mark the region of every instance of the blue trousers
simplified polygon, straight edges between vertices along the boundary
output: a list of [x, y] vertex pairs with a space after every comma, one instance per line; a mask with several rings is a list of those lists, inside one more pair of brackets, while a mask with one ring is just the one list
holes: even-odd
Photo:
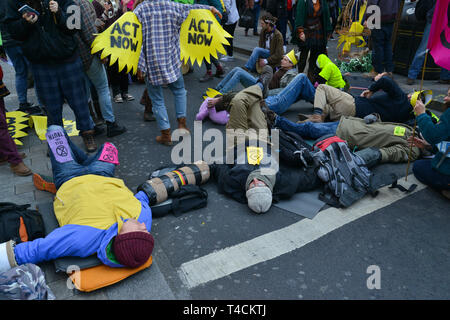
[[15, 84], [19, 102], [20, 104], [27, 103], [27, 78], [29, 66], [29, 62], [28, 61], [23, 54], [22, 50], [20, 46], [15, 46], [11, 47], [4, 47], [6, 53], [10, 59], [14, 67], [15, 71]]
[[240, 83], [246, 88], [256, 84], [257, 80], [254, 76], [247, 72], [243, 69], [239, 67], [235, 67], [230, 71], [220, 83], [216, 86], [216, 90], [224, 94], [225, 93], [232, 91], [235, 86]]
[[432, 159], [422, 159], [420, 160], [416, 160], [413, 165], [413, 172], [416, 178], [421, 182], [439, 191], [442, 190], [450, 190], [450, 175], [445, 175], [432, 168], [431, 163]]
[[[98, 175], [108, 177], [114, 177], [115, 164], [98, 160], [103, 150], [103, 145], [95, 155], [89, 157], [71, 141], [66, 132], [65, 134], [69, 145], [69, 151], [72, 156], [73, 160], [62, 163], [58, 162], [52, 152], [51, 148], [49, 148], [50, 160], [51, 160], [54, 182], [57, 189], [65, 182], [73, 178], [89, 174]], [[48, 127], [47, 132], [50, 132], [60, 130], [65, 131], [61, 126], [52, 125]]]
[[384, 71], [389, 72], [393, 72], [394, 68], [393, 61], [393, 56], [391, 40], [392, 36], [393, 29], [394, 23], [388, 23], [386, 24], [382, 24], [380, 29], [375, 29], [371, 30], [371, 34], [373, 46], [372, 55], [372, 64], [376, 73], [381, 73]]
[[331, 122], [317, 123], [309, 122], [299, 123], [295, 123], [281, 116], [276, 116], [275, 126], [278, 128], [285, 131], [291, 131], [298, 134], [305, 139], [312, 139], [314, 140], [326, 135], [335, 134], [338, 126], [340, 122]]
[[[426, 50], [430, 32], [431, 27], [431, 23], [427, 23], [425, 27], [421, 41], [409, 68], [408, 74], [408, 78], [413, 79], [417, 79], [421, 72], [424, 63]], [[450, 80], [450, 71], [443, 68], [441, 68], [440, 79], [445, 80]]]
[[278, 95], [268, 96], [265, 100], [267, 107], [273, 111], [278, 114], [282, 114], [294, 103], [300, 99], [303, 99], [309, 102], [313, 103], [314, 101], [315, 89], [308, 78], [305, 74], [301, 73], [296, 76]]
[[[163, 90], [162, 86], [158, 85], [152, 85], [147, 79], [146, 81], [148, 94], [152, 102], [153, 106], [153, 112], [160, 130], [170, 129], [170, 124], [166, 107], [164, 101], [164, 97]], [[177, 119], [186, 117], [187, 102], [186, 93], [183, 76], [181, 76], [174, 82], [167, 85], [174, 95], [175, 109]]]
[[259, 58], [268, 58], [270, 55], [270, 51], [269, 49], [265, 49], [260, 47], [255, 47], [257, 48], [254, 48], [251, 55], [249, 59], [245, 65], [246, 68], [251, 71], [256, 71], [256, 62], [257, 64]]
[[81, 59], [77, 58], [74, 62], [64, 63], [52, 65], [48, 64], [39, 64], [31, 63], [32, 71], [34, 76], [36, 91], [41, 101], [47, 110], [49, 124], [63, 126], [62, 117], [62, 113], [65, 98], [75, 115], [77, 128], [80, 132], [87, 131], [93, 129], [93, 123], [90, 116], [88, 104], [88, 99], [85, 87], [85, 76], [82, 65]]

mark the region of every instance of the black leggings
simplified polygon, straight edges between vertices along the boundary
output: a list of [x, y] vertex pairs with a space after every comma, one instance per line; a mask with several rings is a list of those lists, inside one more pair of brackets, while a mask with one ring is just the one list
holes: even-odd
[[107, 68], [110, 84], [112, 88], [113, 93], [113, 97], [119, 94], [127, 94], [128, 92], [128, 87], [129, 83], [128, 74], [126, 71], [126, 66], [120, 73], [118, 70], [118, 61], [111, 66], [108, 66]]
[[[225, 25], [224, 24], [223, 29], [231, 35], [234, 36], [235, 29], [237, 25], [237, 21], [233, 24]], [[233, 38], [227, 38], [227, 39], [230, 44], [229, 46], [226, 46], [227, 55], [231, 57], [232, 55], [233, 57]]]

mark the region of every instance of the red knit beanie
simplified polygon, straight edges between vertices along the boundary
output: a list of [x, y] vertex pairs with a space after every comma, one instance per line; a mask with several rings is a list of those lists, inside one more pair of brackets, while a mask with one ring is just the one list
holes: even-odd
[[148, 233], [139, 231], [137, 232], [130, 232], [123, 234], [118, 234], [115, 238], [113, 245], [113, 250], [116, 257], [120, 264], [128, 267], [135, 268], [140, 266], [144, 264], [150, 257], [154, 247], [154, 239], [152, 235]]

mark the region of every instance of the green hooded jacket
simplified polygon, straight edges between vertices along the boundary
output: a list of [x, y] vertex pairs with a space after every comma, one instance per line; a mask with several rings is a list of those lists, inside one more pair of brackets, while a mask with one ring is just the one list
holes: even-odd
[[319, 75], [326, 80], [326, 84], [333, 87], [338, 88], [344, 88], [346, 84], [338, 67], [324, 54], [320, 54], [317, 59], [317, 67], [321, 69]]

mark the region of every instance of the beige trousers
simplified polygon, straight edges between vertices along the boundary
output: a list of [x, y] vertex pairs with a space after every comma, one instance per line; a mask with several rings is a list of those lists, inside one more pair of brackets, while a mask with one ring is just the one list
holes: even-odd
[[355, 116], [356, 113], [355, 100], [353, 96], [339, 89], [324, 84], [320, 84], [316, 89], [315, 97], [314, 102], [314, 108], [323, 109], [323, 116], [329, 116], [331, 121], [338, 121], [341, 116]]

